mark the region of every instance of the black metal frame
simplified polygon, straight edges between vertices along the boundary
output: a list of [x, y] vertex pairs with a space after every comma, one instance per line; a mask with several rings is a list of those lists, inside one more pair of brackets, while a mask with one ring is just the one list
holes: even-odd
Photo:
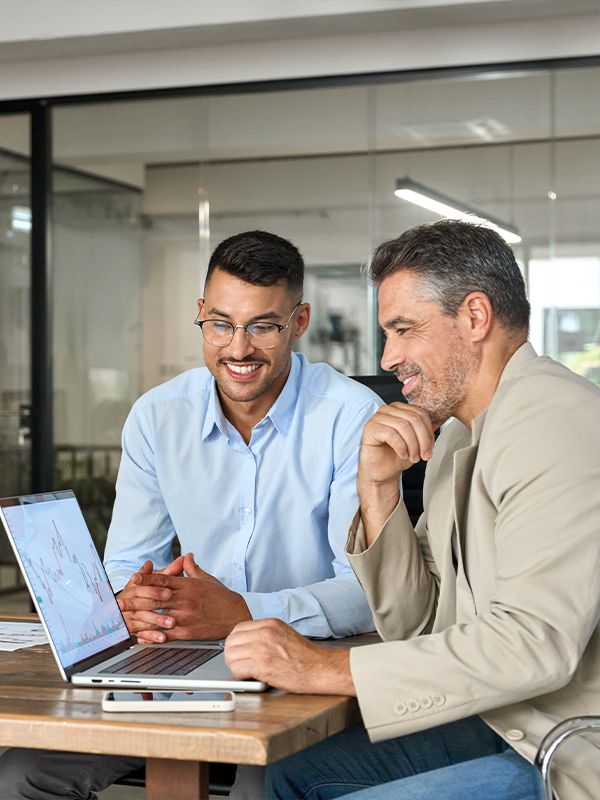
[[437, 78], [468, 77], [490, 72], [541, 71], [600, 66], [600, 56], [496, 63], [427, 69], [324, 76], [320, 77], [140, 90], [0, 101], [0, 114], [29, 114], [31, 122], [31, 203], [32, 217], [31, 240], [31, 386], [32, 492], [50, 491], [52, 484], [53, 451], [52, 364], [53, 339], [52, 316], [52, 267], [50, 247], [52, 200], [52, 128], [51, 111], [54, 106], [76, 105], [183, 97], [257, 93], [426, 80]]
[[48, 491], [52, 486], [53, 437], [52, 432], [53, 413], [52, 404], [52, 291], [50, 249], [50, 219], [52, 195], [51, 176], [51, 131], [50, 108], [45, 100], [0, 101], [0, 114], [28, 114], [30, 119], [30, 146], [31, 150], [30, 173], [31, 230], [30, 239], [30, 369], [31, 415], [29, 420], [31, 435], [31, 492]]
[[31, 346], [31, 492], [49, 491], [52, 487], [53, 445], [53, 351], [51, 236], [52, 189], [52, 139], [50, 106], [43, 102], [36, 105], [31, 113]]

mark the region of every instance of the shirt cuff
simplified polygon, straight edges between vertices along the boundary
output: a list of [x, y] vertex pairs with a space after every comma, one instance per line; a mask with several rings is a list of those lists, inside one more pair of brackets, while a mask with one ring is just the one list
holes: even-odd
[[239, 592], [241, 596], [245, 601], [247, 606], [253, 619], [277, 618], [287, 622], [284, 616], [283, 606], [276, 593]]
[[114, 594], [119, 593], [124, 588], [131, 578], [134, 573], [131, 569], [116, 569], [109, 574], [108, 577], [110, 584]]

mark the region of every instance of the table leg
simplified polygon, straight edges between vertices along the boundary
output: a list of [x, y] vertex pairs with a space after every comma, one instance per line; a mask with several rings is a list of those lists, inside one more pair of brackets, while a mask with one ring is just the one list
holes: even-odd
[[146, 763], [146, 796], [147, 800], [198, 800], [208, 800], [209, 794], [209, 766], [208, 762], [188, 761], [169, 759], [147, 758]]

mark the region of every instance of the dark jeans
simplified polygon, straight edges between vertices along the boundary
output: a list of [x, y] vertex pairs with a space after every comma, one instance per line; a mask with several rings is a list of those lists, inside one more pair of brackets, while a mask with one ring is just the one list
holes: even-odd
[[355, 800], [542, 800], [542, 783], [537, 769], [519, 755], [477, 716], [457, 722], [372, 745], [363, 725], [355, 726], [295, 755], [268, 766], [266, 780], [266, 800], [328, 800], [351, 794]]

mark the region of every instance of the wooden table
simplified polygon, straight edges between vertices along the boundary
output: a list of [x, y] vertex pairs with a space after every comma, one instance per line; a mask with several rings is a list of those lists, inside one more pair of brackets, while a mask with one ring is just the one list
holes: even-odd
[[[356, 699], [336, 696], [294, 695], [272, 690], [263, 694], [236, 694], [237, 704], [234, 712], [203, 713], [111, 714], [101, 710], [102, 689], [74, 687], [62, 681], [48, 644], [13, 652], [0, 652], [0, 746], [10, 746], [138, 756], [146, 758], [146, 797], [150, 800], [189, 800], [208, 797], [208, 763], [213, 762], [264, 765], [297, 752], [346, 728], [360, 718]], [[2, 620], [35, 621], [38, 615], [3, 615]], [[345, 645], [363, 643], [363, 637], [352, 637]]]

